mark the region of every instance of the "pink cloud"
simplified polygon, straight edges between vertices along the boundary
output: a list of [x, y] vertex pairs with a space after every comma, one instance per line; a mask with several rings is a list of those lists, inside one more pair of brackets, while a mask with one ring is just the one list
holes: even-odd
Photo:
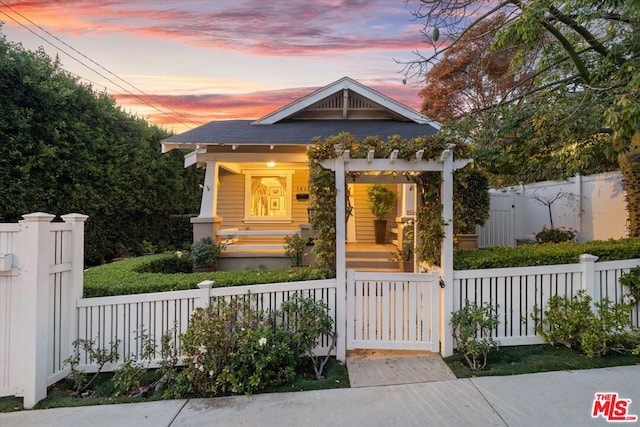
[[322, 52], [364, 50], [408, 50], [416, 45], [420, 35], [405, 30], [411, 14], [399, 4], [390, 9], [387, 0], [348, 0], [338, 1], [326, 0], [291, 2], [286, 1], [256, 2], [251, 0], [221, 1], [206, 3], [198, 2], [196, 8], [189, 2], [154, 2], [149, 0], [127, 1], [93, 1], [87, 0], [53, 1], [9, 1], [10, 5], [20, 12], [54, 28], [59, 32], [96, 35], [107, 32], [176, 40], [201, 47], [211, 47], [242, 51], [254, 55], [284, 56], [289, 55], [314, 55]]
[[[157, 94], [146, 98], [142, 96], [136, 97], [126, 94], [119, 94], [114, 96], [119, 104], [125, 107], [142, 107], [146, 105], [139, 99], [141, 98], [155, 105], [162, 104], [170, 108], [180, 114], [173, 113], [166, 108], [162, 108], [166, 115], [156, 110], [150, 112], [149, 119], [155, 123], [167, 126], [181, 125], [192, 127], [215, 120], [248, 119], [257, 119], [312, 92], [318, 88], [291, 88], [282, 90], [263, 91], [241, 94], [176, 95], [167, 95]], [[371, 87], [395, 100], [415, 109], [419, 108], [420, 102], [417, 89], [410, 86], [380, 82], [372, 82]]]

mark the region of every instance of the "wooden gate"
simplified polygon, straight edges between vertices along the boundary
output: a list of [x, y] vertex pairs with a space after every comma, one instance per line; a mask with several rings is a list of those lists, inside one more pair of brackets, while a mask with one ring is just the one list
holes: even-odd
[[516, 244], [515, 227], [515, 199], [516, 195], [515, 192], [508, 192], [492, 191], [490, 197], [491, 204], [489, 218], [485, 224], [478, 228], [478, 246], [482, 248], [496, 245], [513, 246]]
[[346, 305], [347, 331], [347, 350], [362, 349], [378, 349], [439, 351], [439, 277], [437, 272], [424, 274], [402, 273], [356, 272], [350, 269], [347, 274]]

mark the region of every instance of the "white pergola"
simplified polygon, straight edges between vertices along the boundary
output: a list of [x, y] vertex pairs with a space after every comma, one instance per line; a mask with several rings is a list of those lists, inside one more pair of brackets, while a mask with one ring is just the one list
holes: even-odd
[[[338, 289], [338, 297], [343, 299], [346, 285], [346, 213], [345, 198], [346, 176], [347, 172], [359, 172], [373, 174], [380, 174], [384, 172], [395, 172], [391, 175], [375, 175], [375, 182], [399, 183], [398, 174], [428, 172], [440, 172], [442, 178], [441, 189], [442, 216], [445, 223], [444, 230], [445, 235], [441, 248], [440, 277], [443, 284], [445, 293], [451, 293], [453, 289], [453, 172], [464, 167], [474, 160], [470, 159], [454, 160], [453, 147], [449, 147], [443, 151], [439, 159], [423, 159], [424, 150], [417, 151], [411, 160], [398, 159], [398, 150], [394, 150], [388, 158], [375, 158], [375, 151], [370, 149], [365, 159], [350, 159], [350, 151], [336, 146], [336, 158], [321, 161], [320, 165], [326, 169], [334, 171], [336, 186], [336, 273]], [[441, 307], [440, 318], [441, 324], [448, 325], [451, 316], [453, 299], [451, 294], [444, 299], [447, 306]], [[441, 354], [453, 354], [452, 338], [441, 336]], [[345, 322], [344, 313], [337, 313], [337, 322]], [[339, 359], [346, 355], [337, 355]]]

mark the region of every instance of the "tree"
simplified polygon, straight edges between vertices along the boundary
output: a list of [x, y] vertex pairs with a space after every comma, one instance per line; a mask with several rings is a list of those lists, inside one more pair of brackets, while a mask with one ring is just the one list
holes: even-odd
[[[423, 33], [435, 52], [432, 56], [421, 56], [407, 65], [407, 75], [422, 75], [428, 67], [439, 62], [442, 56], [460, 44], [471, 31], [499, 14], [504, 14], [507, 18], [493, 29], [498, 33], [493, 48], [518, 47], [530, 52], [537, 48], [542, 38], [546, 41], [536, 58], [535, 72], [530, 73], [526, 82], [532, 87], [518, 96], [502, 100], [494, 106], [494, 131], [505, 133], [523, 131], [546, 139], [566, 136], [569, 130], [578, 132], [582, 141], [592, 137], [596, 144], [610, 135], [611, 147], [618, 160], [626, 190], [631, 236], [640, 236], [640, 116], [640, 8], [639, 2], [617, 0], [508, 0], [497, 2], [486, 0], [464, 0], [453, 2], [442, 0], [420, 0], [414, 15], [424, 23]], [[529, 112], [538, 116], [528, 122], [522, 120], [522, 110], [503, 109], [505, 104], [514, 102], [534, 106]], [[579, 129], [574, 118], [586, 118], [584, 129]], [[600, 146], [599, 155], [607, 151]], [[535, 128], [527, 130], [523, 123]]]
[[511, 65], [519, 51], [511, 46], [504, 49], [491, 49], [498, 29], [506, 19], [505, 14], [499, 14], [480, 23], [465, 34], [457, 44], [443, 54], [442, 58], [427, 71], [425, 77], [425, 86], [419, 94], [423, 99], [422, 112], [432, 118], [441, 122], [455, 121], [463, 117], [486, 108], [514, 96], [521, 91], [527, 90], [531, 83], [525, 83], [527, 72], [518, 71]]
[[38, 211], [60, 214], [77, 212], [89, 215], [86, 227], [86, 260], [90, 263], [97, 263], [128, 253], [140, 253], [145, 240], [156, 245], [171, 247], [170, 215], [194, 212], [199, 206], [201, 171], [183, 170], [181, 153], [162, 155], [159, 142], [170, 134], [122, 111], [111, 97], [94, 90], [63, 70], [59, 62], [50, 58], [41, 50], [29, 52], [17, 44], [9, 43], [0, 33], [0, 165], [0, 221], [18, 221], [23, 214]]

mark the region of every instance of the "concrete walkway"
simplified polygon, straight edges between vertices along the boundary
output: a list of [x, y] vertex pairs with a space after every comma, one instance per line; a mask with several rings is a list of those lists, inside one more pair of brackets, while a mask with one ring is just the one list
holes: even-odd
[[[153, 426], [350, 426], [588, 426], [609, 425], [602, 417], [595, 419], [591, 417], [595, 392], [616, 392], [620, 399], [632, 399], [628, 413], [640, 416], [640, 365], [600, 369], [553, 372], [512, 376], [446, 380], [386, 386], [371, 386], [357, 388], [202, 399], [177, 400], [143, 403], [25, 411], [0, 415], [0, 427], [26, 426]], [[638, 421], [620, 425], [640, 425]]]

